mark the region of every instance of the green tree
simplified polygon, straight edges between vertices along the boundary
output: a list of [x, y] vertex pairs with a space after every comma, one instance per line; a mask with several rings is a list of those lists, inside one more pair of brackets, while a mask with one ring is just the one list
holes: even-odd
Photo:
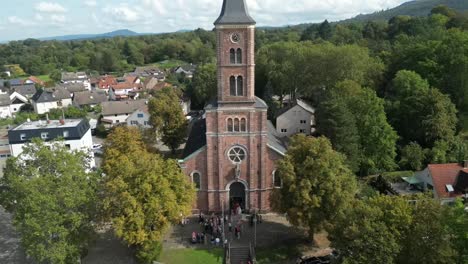
[[395, 260], [399, 254], [402, 248], [401, 244], [412, 220], [412, 212], [410, 204], [402, 197], [383, 196], [379, 195], [365, 200], [358, 200], [350, 201], [346, 213], [338, 221], [335, 229], [330, 232], [330, 237], [334, 248], [339, 251], [342, 259], [342, 263], [350, 264], [371, 263], [397, 263]]
[[325, 21], [321, 23], [318, 29], [318, 36], [324, 40], [328, 40], [332, 38], [333, 34], [333, 30], [328, 20], [325, 20]]
[[399, 163], [401, 168], [403, 169], [407, 169], [417, 171], [422, 170], [423, 168], [426, 157], [426, 152], [420, 145], [415, 142], [411, 142], [411, 143], [405, 146], [401, 151], [401, 158]]
[[454, 205], [449, 207], [445, 207], [446, 213], [445, 224], [449, 231], [451, 235], [451, 240], [453, 245], [457, 252], [456, 261], [457, 264], [468, 264], [468, 213], [465, 209], [465, 205], [461, 199], [457, 199]]
[[285, 158], [278, 163], [278, 172], [283, 182], [282, 188], [276, 193], [272, 199], [273, 205], [276, 210], [287, 213], [289, 220], [293, 224], [307, 228], [310, 236], [324, 228], [329, 228], [334, 226], [336, 218], [341, 215], [344, 210], [355, 195], [357, 191], [357, 187], [355, 179], [351, 171], [345, 164], [343, 156], [333, 150], [329, 140], [323, 137], [317, 138], [309, 138], [303, 135], [294, 136]]
[[155, 261], [160, 251], [160, 244], [164, 234], [171, 224], [179, 222], [182, 216], [189, 214], [194, 196], [194, 188], [180, 169], [175, 160], [165, 160], [160, 156], [147, 151], [140, 132], [137, 128], [117, 127], [109, 136], [105, 144], [105, 152], [102, 170], [105, 172], [104, 185], [103, 209], [105, 218], [110, 220], [117, 236], [125, 241], [128, 245], [136, 247], [138, 251], [137, 255], [142, 261], [147, 262]]
[[187, 135], [187, 122], [180, 105], [180, 95], [176, 89], [172, 88], [165, 88], [156, 94], [155, 98], [151, 99], [149, 103], [150, 123], [156, 136], [160, 137], [163, 143], [167, 145], [172, 150], [173, 154], [185, 140]]
[[215, 99], [217, 92], [217, 82], [216, 65], [212, 63], [207, 64], [199, 65], [193, 77], [192, 86], [193, 101], [197, 103], [198, 105], [203, 106], [211, 99]]
[[70, 152], [63, 142], [54, 142], [47, 145], [38, 139], [26, 145], [23, 149], [23, 153], [17, 157], [8, 159], [4, 177], [0, 179], [0, 185], [5, 187], [0, 196], [0, 203], [14, 216], [13, 223], [21, 237], [21, 242], [27, 254], [40, 263], [76, 263], [81, 256], [85, 254], [94, 233], [94, 226], [96, 211], [97, 173], [87, 171], [88, 157], [86, 153], [80, 152]]

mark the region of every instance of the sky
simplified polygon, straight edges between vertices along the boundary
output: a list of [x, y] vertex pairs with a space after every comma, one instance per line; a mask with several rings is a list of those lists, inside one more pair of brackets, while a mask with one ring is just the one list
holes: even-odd
[[[128, 29], [141, 33], [157, 33], [200, 28], [212, 30], [214, 21], [221, 11], [222, 0], [52, 0], [48, 1], [34, 0], [17, 0], [13, 1], [3, 1], [0, 5], [0, 41], [57, 36], [75, 34], [86, 34], [103, 33], [121, 29]], [[409, 0], [246, 0], [251, 15], [257, 22], [257, 26], [279, 26], [318, 22], [325, 20], [336, 21], [367, 13], [394, 7]]]

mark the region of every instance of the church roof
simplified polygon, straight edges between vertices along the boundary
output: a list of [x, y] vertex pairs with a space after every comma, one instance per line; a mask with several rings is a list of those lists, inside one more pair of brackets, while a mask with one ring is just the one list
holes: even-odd
[[[255, 97], [255, 99], [254, 108], [258, 108], [260, 109], [264, 108], [268, 108], [268, 106], [265, 101], [258, 97]], [[205, 106], [205, 110], [217, 108], [219, 105], [217, 99], [214, 99]], [[236, 103], [235, 101], [234, 103]], [[243, 103], [242, 101], [241, 103]]]
[[250, 16], [246, 5], [245, 0], [224, 0], [221, 13], [219, 17], [215, 22], [214, 25], [231, 24], [252, 24], [252, 25], [256, 23], [254, 19]]
[[207, 145], [206, 138], [206, 121], [204, 118], [200, 118], [193, 123], [186, 145], [184, 149], [183, 156], [184, 159], [188, 157], [202, 148]]
[[268, 131], [268, 136], [267, 134], [268, 141], [267, 143], [270, 148], [274, 150], [280, 154], [284, 156], [287, 150], [286, 138], [282, 138], [277, 132], [273, 124], [270, 120], [267, 121]]

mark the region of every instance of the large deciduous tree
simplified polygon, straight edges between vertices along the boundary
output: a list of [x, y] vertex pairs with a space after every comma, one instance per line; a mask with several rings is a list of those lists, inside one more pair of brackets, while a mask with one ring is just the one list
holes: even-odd
[[156, 136], [161, 138], [162, 142], [168, 146], [174, 153], [185, 140], [187, 135], [187, 122], [181, 107], [180, 104], [180, 93], [172, 87], [166, 88], [156, 94], [155, 98], [151, 99], [149, 103], [150, 123]]
[[167, 228], [171, 225], [180, 221], [182, 216], [187, 215], [190, 211], [194, 195], [194, 188], [180, 169], [175, 160], [165, 160], [161, 156], [148, 152], [144, 144], [139, 130], [135, 128], [117, 127], [108, 137], [105, 148], [103, 167], [105, 173], [103, 205], [105, 218], [110, 220], [117, 236], [125, 241], [128, 245], [135, 246], [138, 250], [138, 257], [145, 262], [154, 261], [161, 249], [160, 243]]
[[353, 199], [357, 191], [356, 181], [350, 169], [345, 165], [344, 156], [333, 150], [329, 140], [323, 137], [317, 138], [312, 138], [302, 135], [298, 135], [292, 138], [292, 142], [284, 159], [278, 162], [278, 172], [283, 182], [282, 188], [275, 194], [272, 200], [275, 208], [279, 211], [287, 213], [291, 223], [307, 228], [311, 237], [318, 231], [324, 228], [333, 226], [336, 218], [341, 215], [343, 211], [348, 205], [349, 201]]
[[38, 140], [24, 146], [22, 155], [8, 159], [4, 177], [0, 179], [0, 185], [4, 187], [3, 191], [0, 196], [0, 204], [13, 214], [13, 223], [21, 237], [21, 243], [29, 256], [41, 263], [76, 263], [85, 252], [94, 233], [94, 224], [96, 212], [97, 176], [95, 172], [87, 172], [88, 157], [86, 153], [80, 152], [70, 152], [63, 142], [47, 143]]
[[212, 63], [200, 65], [194, 75], [192, 85], [192, 97], [198, 105], [203, 107], [210, 99], [214, 99], [217, 94], [217, 84], [216, 65]]

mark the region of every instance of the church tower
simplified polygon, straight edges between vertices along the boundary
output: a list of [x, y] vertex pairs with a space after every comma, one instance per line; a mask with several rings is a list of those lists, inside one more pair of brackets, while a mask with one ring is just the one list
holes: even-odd
[[205, 118], [194, 124], [184, 151], [184, 159], [180, 161], [185, 173], [190, 176], [198, 190], [194, 212], [202, 211], [209, 212], [233, 209], [240, 206], [244, 210], [252, 210], [267, 211], [271, 208], [269, 198], [274, 187], [275, 161], [279, 159], [284, 155], [285, 149], [277, 138], [272, 134], [275, 130], [272, 124], [267, 121], [267, 106], [264, 101], [255, 96], [255, 22], [250, 15], [244, 0], [224, 0], [220, 16], [214, 23], [217, 40], [217, 99], [205, 107]]

